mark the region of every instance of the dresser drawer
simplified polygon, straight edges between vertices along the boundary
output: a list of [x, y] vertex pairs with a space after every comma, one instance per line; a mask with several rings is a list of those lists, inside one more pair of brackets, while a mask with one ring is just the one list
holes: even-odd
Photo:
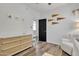
[[11, 42], [20, 40], [25, 39], [29, 40], [27, 39], [32, 38], [32, 35], [27, 35], [25, 36], [20, 36], [7, 38], [3, 38], [0, 40], [2, 43], [3, 44]]
[[17, 41], [15, 41], [7, 43], [1, 45], [1, 50], [4, 50], [17, 46], [21, 44], [21, 41], [19, 40]]
[[1, 50], [1, 53], [0, 51], [1, 55], [5, 56], [8, 55], [13, 55], [21, 51], [30, 47], [32, 47], [32, 43], [30, 42], [26, 43], [25, 45], [25, 43], [21, 45], [19, 45], [15, 47], [9, 49], [3, 50]]

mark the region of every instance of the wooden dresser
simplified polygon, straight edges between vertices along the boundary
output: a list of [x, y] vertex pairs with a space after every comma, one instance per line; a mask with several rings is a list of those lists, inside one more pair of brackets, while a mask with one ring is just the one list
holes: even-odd
[[0, 38], [0, 56], [7, 56], [10, 55], [8, 56], [13, 55], [17, 53], [26, 49], [30, 47], [32, 47], [32, 35], [25, 35], [23, 36], [19, 36], [6, 38]]

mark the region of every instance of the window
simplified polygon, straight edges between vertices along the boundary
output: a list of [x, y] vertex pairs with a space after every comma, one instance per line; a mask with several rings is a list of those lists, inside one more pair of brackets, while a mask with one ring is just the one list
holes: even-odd
[[33, 21], [33, 30], [36, 30], [36, 21]]

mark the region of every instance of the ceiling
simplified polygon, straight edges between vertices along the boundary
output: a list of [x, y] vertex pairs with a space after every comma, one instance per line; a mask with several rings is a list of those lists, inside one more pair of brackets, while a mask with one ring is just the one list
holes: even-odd
[[51, 5], [48, 5], [48, 3], [12, 3], [14, 4], [10, 3], [2, 3], [4, 4], [0, 4], [0, 6], [5, 6], [3, 5], [8, 6], [22, 6], [22, 5], [26, 6], [27, 9], [27, 6], [30, 8], [42, 13], [45, 13], [50, 12], [54, 9], [65, 5], [69, 3], [51, 3]]
[[38, 11], [39, 12], [44, 12], [42, 13], [50, 11], [58, 7], [60, 7], [67, 4], [68, 3], [53, 3], [50, 5], [47, 4], [49, 3], [29, 3], [25, 4], [32, 8]]

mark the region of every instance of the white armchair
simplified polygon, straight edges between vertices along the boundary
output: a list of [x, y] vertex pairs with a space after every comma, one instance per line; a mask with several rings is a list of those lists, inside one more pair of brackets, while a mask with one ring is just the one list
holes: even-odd
[[70, 39], [65, 38], [63, 39], [62, 40], [61, 46], [62, 50], [63, 50], [70, 55], [72, 55], [73, 45], [71, 41], [70, 40]]
[[79, 56], [79, 31], [75, 30], [71, 32], [66, 35], [64, 39], [62, 39], [61, 46], [62, 49], [70, 55], [75, 56]]
[[73, 50], [72, 55], [75, 56], [79, 56], [79, 33], [78, 32], [72, 35], [72, 40], [71, 40], [73, 44]]

